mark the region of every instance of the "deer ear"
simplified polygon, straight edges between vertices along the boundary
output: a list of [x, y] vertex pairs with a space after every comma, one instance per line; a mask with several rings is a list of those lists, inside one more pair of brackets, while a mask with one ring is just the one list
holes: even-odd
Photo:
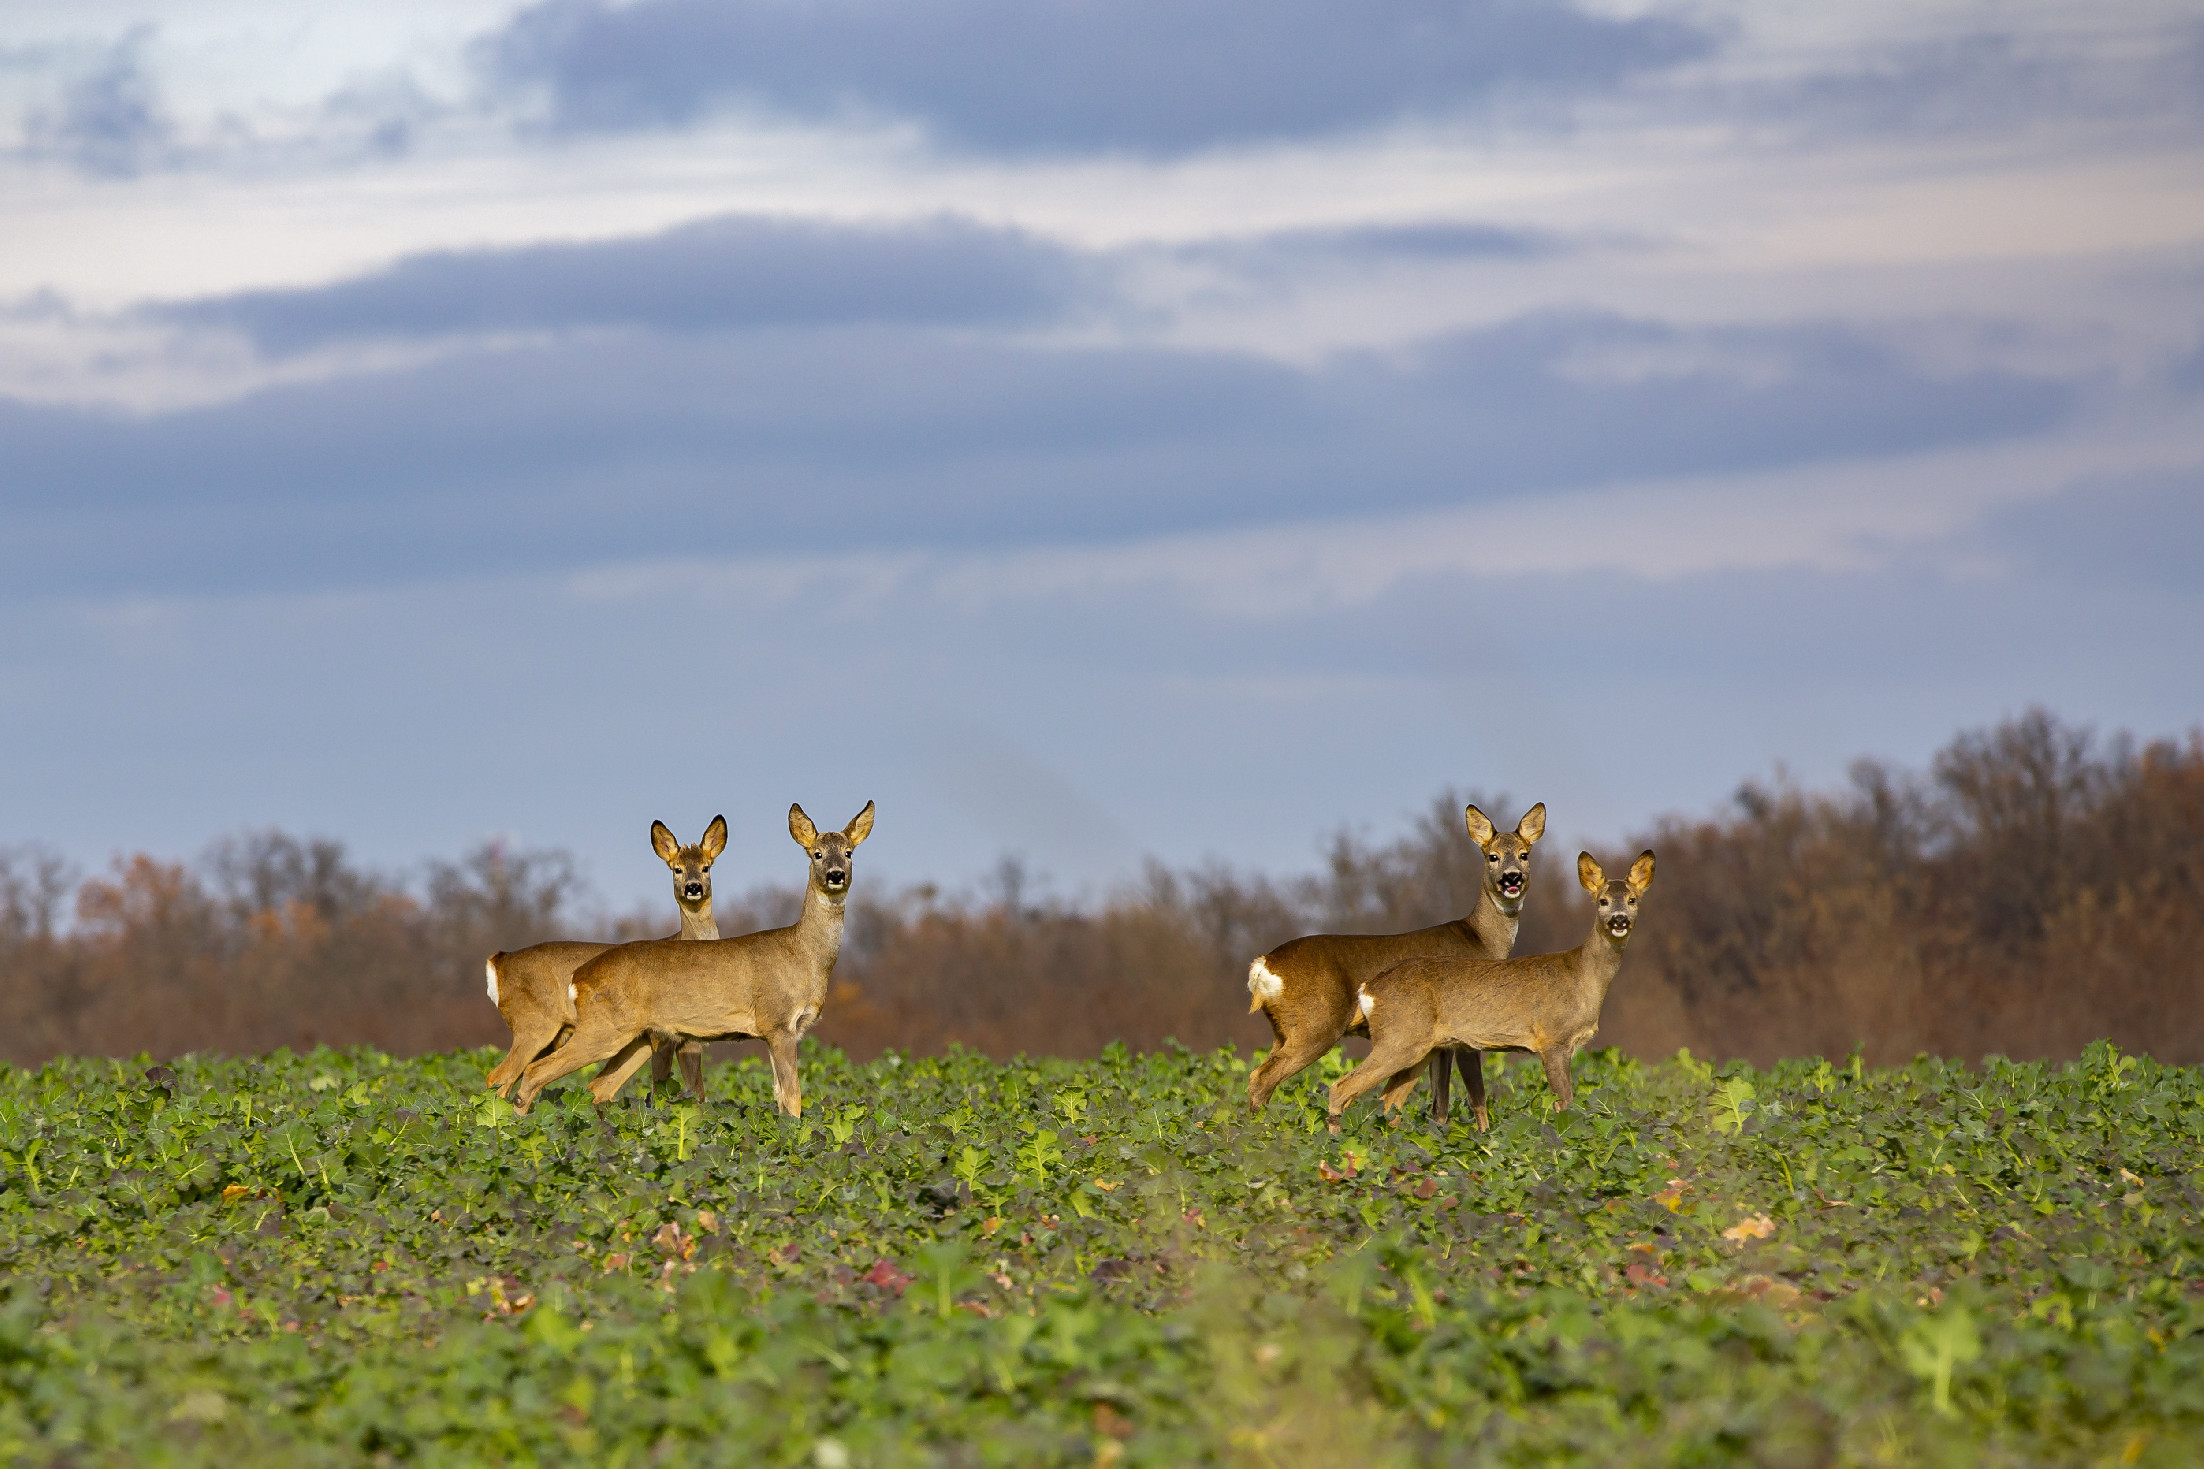
[[871, 832], [874, 822], [874, 805], [869, 800], [866, 806], [848, 825], [844, 830], [844, 835], [852, 848], [863, 843]]
[[1465, 820], [1468, 832], [1474, 841], [1481, 847], [1491, 840], [1496, 830], [1493, 823], [1472, 803], [1465, 808]]
[[701, 843], [704, 859], [708, 863], [714, 861], [724, 850], [727, 839], [727, 826], [723, 815], [717, 815], [708, 826], [703, 836]]
[[1546, 823], [1546, 812], [1543, 801], [1534, 805], [1522, 818], [1517, 829], [1517, 835], [1527, 843], [1534, 844], [1542, 838]]
[[672, 831], [661, 821], [654, 821], [651, 828], [651, 839], [653, 850], [663, 861], [670, 865], [674, 864], [678, 858], [679, 844]]
[[803, 811], [800, 804], [792, 804], [789, 816], [789, 828], [792, 838], [799, 844], [809, 849], [817, 839], [817, 830], [814, 823]]
[[1606, 883], [1604, 873], [1599, 863], [1588, 852], [1580, 852], [1577, 862], [1577, 867], [1580, 884], [1587, 892], [1596, 895], [1604, 890]]
[[1631, 897], [1637, 898], [1649, 887], [1653, 877], [1655, 862], [1654, 854], [1649, 848], [1635, 859], [1627, 875], [1627, 889]]

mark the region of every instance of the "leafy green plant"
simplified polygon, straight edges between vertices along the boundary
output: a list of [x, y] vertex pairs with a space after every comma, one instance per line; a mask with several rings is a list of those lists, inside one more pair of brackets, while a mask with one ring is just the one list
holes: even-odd
[[362, 1050], [176, 1060], [156, 1085], [140, 1063], [70, 1060], [0, 1074], [0, 1463], [716, 1462], [877, 1464], [958, 1460], [1074, 1465], [1321, 1462], [1361, 1444], [1376, 1461], [1494, 1463], [2194, 1462], [2204, 1458], [2204, 1245], [2198, 1072], [2095, 1048], [2077, 1063], [1687, 1065], [1580, 1056], [1578, 1106], [1552, 1114], [1537, 1067], [1488, 1068], [1494, 1132], [1351, 1113], [1343, 1138], [1323, 1132], [1317, 1066], [1250, 1119], [1242, 1054], [1182, 1050], [999, 1064], [969, 1053], [858, 1064], [815, 1047], [803, 1059], [816, 1127], [777, 1117], [761, 1060], [712, 1066], [704, 1106], [620, 1100], [600, 1111], [577, 1086], [553, 1090], [527, 1119], [485, 1104], [479, 1051], [396, 1061]]

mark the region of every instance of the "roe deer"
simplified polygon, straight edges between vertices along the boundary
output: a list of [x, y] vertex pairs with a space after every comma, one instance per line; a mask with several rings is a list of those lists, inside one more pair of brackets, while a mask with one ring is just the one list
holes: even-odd
[[[1584, 943], [1569, 951], [1495, 961], [1469, 958], [1412, 958], [1359, 987], [1356, 1007], [1370, 1029], [1370, 1056], [1330, 1088], [1329, 1121], [1337, 1133], [1342, 1109], [1357, 1096], [1387, 1081], [1383, 1102], [1387, 1111], [1402, 1102], [1415, 1065], [1435, 1047], [1449, 1043], [1485, 1050], [1525, 1050], [1539, 1055], [1557, 1110], [1565, 1109], [1574, 1096], [1569, 1073], [1570, 1057], [1596, 1032], [1605, 996], [1619, 969], [1641, 898], [1652, 880], [1655, 858], [1649, 849], [1634, 861], [1624, 879], [1610, 881], [1588, 852], [1578, 856], [1579, 883], [1595, 898], [1593, 930]], [[1490, 1130], [1480, 1071], [1464, 1073], [1479, 1131]]]
[[[1470, 914], [1452, 922], [1397, 935], [1313, 935], [1292, 940], [1253, 961], [1249, 974], [1250, 1011], [1262, 1010], [1274, 1033], [1274, 1048], [1249, 1080], [1250, 1111], [1260, 1111], [1279, 1084], [1309, 1065], [1351, 1031], [1364, 1033], [1355, 1004], [1359, 985], [1405, 959], [1427, 954], [1502, 959], [1512, 950], [1527, 889], [1527, 860], [1546, 827], [1543, 802], [1530, 807], [1513, 833], [1500, 833], [1475, 805], [1465, 807], [1466, 828], [1484, 853], [1484, 873], [1478, 900]], [[1433, 1063], [1434, 1111], [1444, 1117], [1448, 1053], [1442, 1050]], [[1475, 1052], [1465, 1052], [1459, 1059], [1466, 1081], [1477, 1073]]]
[[546, 1084], [593, 1061], [609, 1060], [588, 1087], [596, 1103], [607, 1102], [640, 1065], [654, 1034], [696, 1041], [760, 1038], [766, 1042], [773, 1067], [775, 1100], [789, 1115], [800, 1116], [801, 1094], [796, 1062], [798, 1041], [819, 1017], [842, 938], [854, 849], [868, 837], [875, 820], [870, 801], [842, 832], [820, 833], [798, 805], [790, 807], [789, 832], [810, 856], [809, 878], [800, 917], [792, 926], [712, 942], [649, 941], [616, 946], [589, 960], [574, 973], [575, 1028], [565, 1045], [528, 1065], [517, 1091], [516, 1110], [525, 1114]]
[[[575, 1018], [570, 986], [575, 969], [613, 945], [604, 943], [555, 941], [491, 955], [486, 965], [488, 995], [515, 1037], [507, 1056], [488, 1074], [487, 1085], [504, 1097], [530, 1062], [570, 1034]], [[727, 831], [724, 816], [715, 816], [698, 843], [684, 847], [662, 821], [651, 824], [652, 848], [671, 870], [682, 923], [676, 939], [718, 939], [719, 933], [711, 908], [710, 866], [726, 845]], [[702, 1101], [701, 1044], [690, 1042], [679, 1046], [679, 1057], [688, 1089]], [[654, 1045], [653, 1081], [665, 1079], [671, 1072], [677, 1043], [668, 1038]]]

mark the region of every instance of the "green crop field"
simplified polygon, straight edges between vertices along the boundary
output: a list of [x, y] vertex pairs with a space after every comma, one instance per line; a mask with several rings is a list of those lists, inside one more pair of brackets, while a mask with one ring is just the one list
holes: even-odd
[[1001, 1064], [973, 1055], [856, 1064], [807, 1045], [803, 1121], [775, 1116], [761, 1060], [713, 1068], [708, 1107], [625, 1096], [600, 1114], [569, 1084], [521, 1120], [481, 1089], [489, 1051], [398, 1061], [367, 1051], [148, 1064], [81, 1060], [0, 1074], [0, 1458], [22, 1464], [308, 1463], [1243, 1464], [2204, 1464], [2204, 1090], [2198, 1075], [2096, 1046], [2076, 1064], [1721, 1066], [1580, 1057], [1578, 1107], [1556, 1117], [1534, 1063], [1494, 1076], [1492, 1134], [1413, 1123], [1395, 1129], [1361, 1105], [1339, 1139], [1322, 1129], [1318, 1084], [1340, 1072], [1337, 1053], [1247, 1118], [1244, 1054], [1182, 1052]]

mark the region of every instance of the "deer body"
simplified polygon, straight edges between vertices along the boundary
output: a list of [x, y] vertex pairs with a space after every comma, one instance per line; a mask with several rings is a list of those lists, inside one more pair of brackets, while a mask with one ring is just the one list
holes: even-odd
[[820, 834], [799, 806], [790, 808], [790, 833], [811, 854], [811, 871], [800, 916], [792, 926], [709, 942], [648, 941], [612, 947], [583, 963], [573, 976], [575, 1031], [564, 1045], [526, 1066], [515, 1102], [524, 1114], [547, 1084], [596, 1060], [609, 1062], [588, 1088], [599, 1105], [609, 1100], [645, 1059], [652, 1036], [673, 1037], [684, 1043], [747, 1038], [764, 1039], [772, 1060], [776, 1103], [800, 1117], [801, 1094], [796, 1062], [797, 1042], [819, 1019], [841, 943], [853, 848], [868, 836], [874, 820], [871, 802], [842, 832]]
[[[572, 990], [573, 975], [584, 964], [615, 945], [589, 942], [553, 941], [490, 956], [486, 964], [488, 995], [515, 1038], [506, 1056], [487, 1074], [487, 1086], [507, 1096], [529, 1063], [570, 1036], [576, 1018]], [[715, 940], [720, 936], [711, 908], [710, 867], [726, 844], [725, 817], [716, 815], [697, 844], [682, 846], [663, 822], [652, 823], [652, 846], [672, 871], [682, 926], [672, 940]], [[689, 1043], [678, 1047], [683, 1076], [691, 1092], [702, 1100], [702, 1043]], [[676, 1055], [677, 1043], [668, 1037], [653, 1045], [653, 1080], [669, 1077]]]
[[[1500, 833], [1474, 804], [1465, 808], [1465, 823], [1487, 859], [1478, 901], [1466, 917], [1428, 928], [1396, 935], [1313, 935], [1293, 940], [1256, 959], [1250, 969], [1251, 1011], [1263, 1011], [1274, 1033], [1274, 1047], [1249, 1080], [1250, 1110], [1261, 1110], [1278, 1086], [1322, 1055], [1349, 1033], [1367, 1033], [1356, 1002], [1364, 984], [1406, 960], [1430, 955], [1466, 959], [1505, 959], [1513, 948], [1527, 886], [1527, 859], [1544, 830], [1545, 808], [1541, 802], [1527, 812], [1513, 833]], [[1449, 1050], [1433, 1057], [1434, 1112], [1443, 1118], [1447, 1104]], [[1473, 1099], [1482, 1098], [1481, 1073], [1474, 1049], [1455, 1054]]]
[[[1452, 1044], [1483, 1050], [1526, 1050], [1539, 1055], [1558, 1111], [1573, 1099], [1568, 1062], [1597, 1029], [1606, 994], [1619, 969], [1641, 896], [1653, 878], [1654, 856], [1648, 850], [1633, 863], [1626, 879], [1610, 882], [1589, 854], [1579, 854], [1579, 880], [1595, 899], [1594, 930], [1584, 943], [1569, 951], [1500, 960], [1424, 957], [1404, 961], [1361, 987], [1355, 1004], [1372, 1037], [1371, 1055], [1331, 1088], [1329, 1112], [1334, 1132], [1342, 1110], [1356, 1097], [1386, 1082], [1383, 1104], [1388, 1111], [1401, 1103], [1416, 1064], [1437, 1046]], [[1480, 1077], [1471, 1072], [1471, 1096], [1479, 1130], [1490, 1130]]]

